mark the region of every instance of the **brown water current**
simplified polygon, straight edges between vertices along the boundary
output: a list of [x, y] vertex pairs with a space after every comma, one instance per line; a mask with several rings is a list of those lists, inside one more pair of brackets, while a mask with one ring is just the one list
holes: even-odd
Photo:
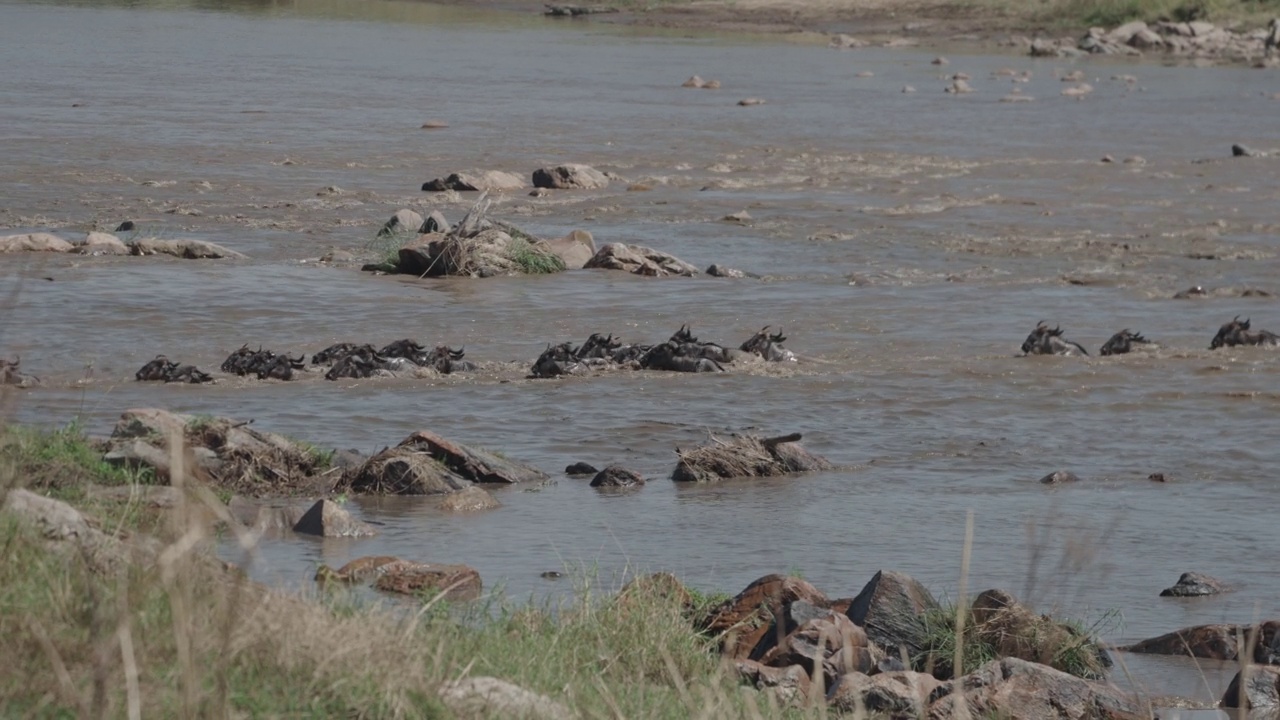
[[[1280, 613], [1280, 573], [1275, 572], [1280, 352], [1254, 348], [1207, 349], [1217, 328], [1237, 314], [1279, 332], [1280, 158], [1230, 158], [1233, 141], [1265, 150], [1280, 147], [1276, 72], [955, 54], [944, 72], [919, 50], [837, 50], [727, 36], [638, 35], [622, 28], [382, 1], [36, 3], [0, 1], [0, 231], [76, 234], [133, 220], [149, 234], [212, 240], [251, 256], [243, 262], [0, 255], [0, 349], [46, 382], [9, 399], [15, 421], [57, 425], [79, 417], [92, 433], [105, 434], [123, 409], [142, 405], [231, 416], [323, 445], [374, 451], [422, 427], [532, 463], [553, 476], [545, 486], [497, 489], [502, 508], [475, 516], [444, 516], [431, 500], [353, 498], [352, 505], [383, 534], [362, 542], [292, 538], [260, 546], [252, 570], [268, 581], [304, 586], [316, 567], [374, 553], [470, 565], [515, 596], [568, 592], [539, 572], [589, 566], [610, 586], [625, 572], [668, 569], [699, 588], [734, 592], [764, 573], [796, 571], [835, 597], [852, 595], [881, 567], [907, 571], [944, 596], [956, 593], [967, 510], [977, 517], [969, 588], [1004, 587], [1048, 610], [1096, 622], [1107, 638], [1123, 642], [1205, 622], [1246, 622]], [[420, 194], [422, 182], [470, 167], [528, 173], [559, 162], [585, 162], [615, 175], [608, 190], [498, 196], [491, 212], [548, 238], [585, 228], [596, 240], [646, 243], [703, 267], [715, 262], [768, 276], [765, 280], [651, 279], [593, 270], [537, 277], [437, 281], [377, 276], [314, 261], [332, 248], [362, 252], [395, 209], [439, 210], [456, 222], [475, 194]], [[159, 352], [211, 371], [242, 343], [309, 354], [337, 341], [384, 343], [404, 337], [463, 346], [482, 371], [468, 376], [279, 383], [227, 378], [205, 387], [134, 383], [133, 371]], [[553, 382], [523, 379], [544, 345], [609, 331], [630, 341], [659, 342], [686, 322], [701, 338], [737, 345], [766, 323], [783, 330], [801, 362], [784, 366], [744, 363], [716, 376], [620, 372]], [[772, 435], [798, 431], [839, 469], [809, 476], [679, 488], [668, 480], [676, 448], [744, 429]], [[1139, 684], [1211, 699], [1231, 669], [1124, 656]], [[558, 471], [577, 460], [628, 465], [651, 479], [640, 491], [603, 495]], [[1059, 325], [1091, 358], [1017, 357], [1017, 348], [1039, 319]], [[1213, 574], [1238, 590], [1192, 602], [1156, 597], [1188, 569]], [[1097, 358], [1099, 345], [1125, 327], [1159, 343], [1128, 356]], [[1095, 90], [1081, 101], [1062, 95], [1060, 76], [1079, 67]], [[945, 73], [968, 72], [974, 94], [947, 95]], [[1062, 468], [1084, 480], [1050, 488], [1037, 479]], [[724, 83], [717, 91], [680, 88], [693, 73]], [[1171, 299], [1194, 284], [1211, 290], [1203, 299]], [[1015, 87], [1034, 102], [999, 103]], [[1031, 72], [1029, 83], [1014, 83], [1002, 69]], [[431, 118], [449, 122], [447, 130], [420, 129]], [[746, 209], [745, 224], [720, 219]]]

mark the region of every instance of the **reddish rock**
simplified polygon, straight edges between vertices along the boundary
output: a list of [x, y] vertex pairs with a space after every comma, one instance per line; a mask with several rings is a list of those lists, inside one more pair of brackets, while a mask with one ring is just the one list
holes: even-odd
[[[800, 666], [810, 673], [811, 679], [816, 680], [822, 674], [824, 688], [833, 686], [840, 676], [854, 672], [871, 673], [878, 663], [878, 652], [872, 649], [864, 631], [843, 615], [825, 610], [823, 616], [807, 620], [779, 641], [768, 651], [760, 655], [753, 651], [751, 659], [757, 659], [763, 664], [774, 667]], [[776, 625], [765, 638], [776, 631]]]
[[701, 630], [721, 640], [721, 653], [734, 660], [747, 658], [771, 627], [771, 618], [780, 616], [791, 603], [802, 599], [814, 606], [825, 607], [829, 604], [822, 592], [803, 579], [773, 574], [757, 579], [735, 597], [714, 608], [699, 624]]
[[810, 675], [802, 666], [794, 665], [783, 667], [770, 667], [751, 660], [737, 660], [735, 664], [735, 670], [742, 681], [760, 691], [772, 694], [780, 705], [804, 705], [808, 699], [811, 691]]
[[1256, 625], [1221, 624], [1194, 626], [1142, 641], [1121, 649], [1130, 652], [1169, 655], [1187, 655], [1200, 658], [1223, 660], [1239, 660], [1241, 644], [1254, 646], [1253, 661], [1262, 664], [1280, 664], [1280, 620], [1273, 620]]

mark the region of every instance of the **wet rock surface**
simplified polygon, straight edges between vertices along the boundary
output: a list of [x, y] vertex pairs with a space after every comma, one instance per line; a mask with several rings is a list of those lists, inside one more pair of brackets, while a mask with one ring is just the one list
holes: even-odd
[[1252, 662], [1264, 665], [1280, 665], [1280, 620], [1272, 620], [1253, 625], [1229, 624], [1199, 625], [1185, 628], [1121, 648], [1127, 652], [1186, 656], [1218, 660], [1235, 661], [1248, 654], [1248, 648], [1253, 648]]
[[489, 170], [455, 173], [423, 183], [422, 190], [428, 192], [441, 192], [450, 190], [462, 192], [485, 191], [499, 192], [520, 190], [527, 186], [519, 175], [503, 171]]
[[1159, 592], [1161, 597], [1196, 597], [1214, 595], [1222, 593], [1226, 590], [1220, 581], [1210, 576], [1192, 572], [1182, 574], [1177, 582], [1172, 586]]
[[472, 600], [479, 596], [482, 590], [482, 582], [477, 570], [464, 565], [415, 562], [389, 556], [373, 556], [355, 559], [337, 570], [321, 565], [316, 572], [316, 581], [322, 584], [333, 583], [371, 583], [376, 590], [396, 594], [434, 597], [439, 596], [449, 600]]
[[625, 271], [634, 274], [652, 277], [677, 276], [691, 277], [699, 274], [699, 269], [670, 254], [644, 246], [619, 243], [609, 243], [600, 247], [595, 254], [583, 267], [588, 268], [596, 268]]
[[344, 508], [330, 499], [319, 500], [299, 518], [292, 528], [294, 532], [325, 537], [347, 537], [351, 538], [370, 537], [377, 535], [377, 531], [370, 525], [356, 519]]
[[603, 488], [631, 488], [645, 485], [645, 480], [640, 474], [619, 465], [609, 465], [594, 476], [590, 483], [590, 487]]
[[919, 582], [904, 573], [883, 570], [876, 573], [849, 605], [847, 615], [856, 624], [865, 629], [868, 638], [890, 656], [897, 657], [905, 653], [908, 658], [920, 656], [928, 645], [924, 616], [926, 612], [935, 611], [940, 607], [930, 592]]
[[605, 174], [588, 165], [580, 164], [566, 164], [541, 168], [534, 171], [532, 177], [532, 183], [535, 188], [560, 189], [600, 189], [608, 187], [609, 179]]
[[677, 449], [678, 464], [671, 478], [678, 482], [704, 482], [713, 480], [749, 477], [767, 477], [828, 469], [832, 467], [828, 461], [807, 451], [799, 442], [801, 435], [797, 433], [768, 439], [754, 436], [734, 436], [724, 439], [713, 436], [711, 443], [691, 450]]

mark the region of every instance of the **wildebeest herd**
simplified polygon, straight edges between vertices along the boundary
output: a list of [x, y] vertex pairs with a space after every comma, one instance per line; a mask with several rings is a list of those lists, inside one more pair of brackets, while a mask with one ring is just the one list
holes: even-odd
[[[1066, 339], [1060, 327], [1051, 328], [1042, 320], [1022, 344], [1021, 349], [1024, 355], [1051, 355], [1072, 356], [1089, 355], [1088, 351], [1080, 344]], [[1257, 346], [1275, 346], [1280, 344], [1280, 336], [1265, 330], [1251, 331], [1249, 318], [1242, 321], [1237, 315], [1232, 321], [1223, 325], [1211, 342], [1209, 349], [1214, 350], [1223, 347], [1248, 345]], [[1106, 356], [1130, 353], [1134, 344], [1147, 344], [1151, 342], [1139, 334], [1125, 329], [1113, 335], [1101, 348], [1099, 354]]]
[[[676, 372], [723, 372], [739, 352], [754, 355], [768, 362], [795, 362], [798, 357], [783, 346], [786, 337], [766, 326], [742, 343], [736, 351], [716, 343], [699, 340], [686, 324], [667, 340], [654, 345], [626, 344], [614, 336], [595, 333], [577, 347], [571, 341], [548, 346], [532, 365], [529, 378], [549, 378], [579, 374], [606, 368], [658, 370]], [[442, 375], [477, 370], [476, 364], [463, 358], [466, 351], [441, 344], [429, 349], [411, 339], [402, 339], [378, 349], [369, 344], [339, 343], [313, 354], [309, 368], [304, 355], [281, 354], [245, 345], [230, 354], [220, 367], [223, 372], [262, 379], [293, 380], [299, 373], [324, 370], [325, 379], [385, 377], [415, 367], [432, 369]], [[1090, 353], [1080, 344], [1066, 339], [1060, 327], [1051, 327], [1043, 321], [1037, 324], [1020, 348], [1024, 355], [1082, 356]], [[212, 383], [215, 378], [193, 366], [176, 362], [160, 354], [137, 371], [135, 380], [186, 383]], [[1222, 326], [1210, 343], [1210, 350], [1235, 346], [1280, 346], [1280, 336], [1267, 330], [1251, 330], [1251, 320], [1237, 317]], [[1102, 356], [1126, 354], [1135, 346], [1152, 343], [1140, 334], [1126, 329], [1115, 334], [1099, 349]], [[0, 385], [27, 387], [40, 384], [40, 378], [20, 372], [20, 357], [10, 360], [0, 359]]]

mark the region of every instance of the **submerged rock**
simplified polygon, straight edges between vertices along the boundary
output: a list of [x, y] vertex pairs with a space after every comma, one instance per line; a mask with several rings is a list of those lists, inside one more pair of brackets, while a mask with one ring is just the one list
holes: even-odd
[[71, 243], [55, 235], [48, 233], [33, 233], [5, 236], [0, 237], [0, 253], [31, 252], [58, 252], [63, 253], [70, 252], [75, 248]]
[[128, 255], [131, 251], [127, 245], [112, 234], [101, 232], [88, 232], [84, 239], [75, 243], [75, 252], [82, 255]]
[[1182, 573], [1176, 584], [1161, 591], [1160, 597], [1189, 597], [1215, 595], [1225, 592], [1221, 582], [1209, 576], [1193, 572]]
[[1068, 471], [1055, 471], [1043, 477], [1038, 481], [1042, 484], [1053, 485], [1077, 482], [1081, 479], [1078, 476]]
[[478, 597], [482, 589], [482, 582], [478, 572], [470, 566], [413, 562], [389, 556], [359, 557], [335, 571], [325, 565], [320, 565], [315, 576], [316, 581], [322, 584], [334, 582], [343, 583], [364, 583], [372, 580], [374, 588], [386, 592], [413, 595], [441, 595], [448, 600], [470, 600]]
[[584, 462], [576, 462], [566, 467], [565, 474], [572, 476], [591, 475], [593, 476], [600, 472], [596, 467]]
[[292, 527], [295, 532], [326, 537], [371, 537], [378, 534], [374, 528], [366, 523], [357, 520], [344, 508], [331, 500], [323, 499], [314, 504]]
[[1219, 624], [1193, 626], [1153, 638], [1147, 639], [1120, 649], [1129, 652], [1168, 655], [1178, 655], [1232, 661], [1240, 659], [1242, 650], [1253, 647], [1253, 662], [1266, 665], [1280, 664], [1280, 620], [1272, 620], [1255, 625]]
[[519, 190], [525, 188], [525, 182], [520, 176], [502, 171], [489, 170], [485, 171], [454, 173], [447, 176], [429, 181], [423, 184], [422, 190], [429, 192], [440, 192], [450, 190], [463, 192], [474, 191], [493, 191], [498, 192]]
[[456, 492], [447, 494], [436, 506], [443, 511], [457, 513], [471, 513], [500, 507], [499, 501], [489, 491], [473, 485]]
[[605, 488], [627, 488], [640, 486], [646, 484], [642, 475], [618, 465], [610, 465], [597, 473], [590, 483], [590, 487]]
[[712, 436], [712, 443], [687, 451], [677, 448], [678, 464], [672, 475], [673, 480], [682, 482], [751, 477], [765, 477], [827, 469], [832, 465], [822, 457], [811, 454], [799, 444], [800, 433], [790, 435], [763, 439], [753, 436], [733, 436], [726, 441]]
[[378, 233], [379, 238], [397, 234], [417, 232], [423, 226], [425, 221], [421, 214], [411, 209], [400, 209], [385, 223]]
[[141, 238], [127, 244], [132, 255], [149, 255], [164, 254], [186, 259], [247, 259], [246, 255], [211, 242], [189, 239], [164, 240], [156, 238]]

